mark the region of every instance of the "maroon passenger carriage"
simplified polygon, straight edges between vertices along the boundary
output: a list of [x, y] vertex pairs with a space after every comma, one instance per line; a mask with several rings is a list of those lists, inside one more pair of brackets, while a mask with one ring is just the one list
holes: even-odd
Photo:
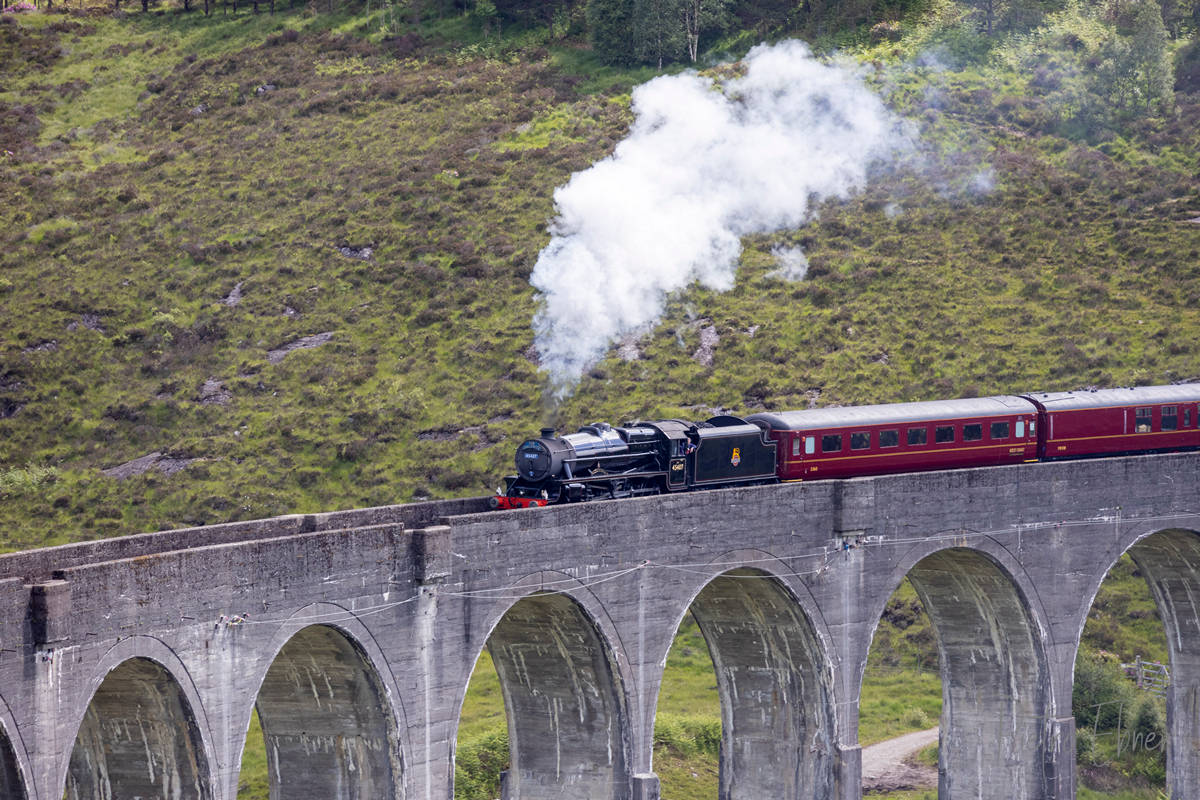
[[1200, 449], [1200, 382], [1178, 385], [1028, 394], [957, 400], [814, 409], [750, 415], [747, 419], [765, 428], [778, 445], [778, 475], [781, 480], [808, 480], [992, 465], [1033, 461]]
[[746, 419], [765, 428], [778, 445], [777, 475], [783, 481], [805, 480], [1018, 463], [1037, 459], [1037, 406], [1019, 395], [979, 398], [804, 410], [753, 414]]
[[1200, 383], [1175, 385], [1029, 394], [1028, 398], [1038, 406], [1044, 426], [1038, 456], [1042, 459], [1068, 459], [1132, 453], [1168, 451], [1200, 448]]

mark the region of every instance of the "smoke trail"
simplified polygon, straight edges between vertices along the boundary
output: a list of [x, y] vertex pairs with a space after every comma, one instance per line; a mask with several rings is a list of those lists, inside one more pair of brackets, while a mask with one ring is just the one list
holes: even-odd
[[550, 225], [551, 241], [541, 253], [530, 280], [543, 301], [534, 322], [537, 348], [556, 397], [563, 398], [615, 340], [660, 318], [667, 295], [696, 282], [720, 292], [732, 288], [743, 235], [795, 228], [806, 221], [815, 202], [845, 196], [865, 184], [870, 166], [901, 151], [909, 140], [901, 124], [849, 69], [819, 63], [802, 42], [787, 42], [774, 46], [758, 45], [744, 60], [745, 74], [718, 86], [713, 80], [693, 74], [655, 78], [633, 91], [634, 122], [630, 133], [611, 156], [576, 174], [554, 193], [557, 215]]
[[771, 272], [769, 276], [789, 281], [800, 281], [806, 276], [808, 269], [808, 260], [799, 246], [787, 247], [778, 244], [770, 251], [777, 265], [776, 269]]

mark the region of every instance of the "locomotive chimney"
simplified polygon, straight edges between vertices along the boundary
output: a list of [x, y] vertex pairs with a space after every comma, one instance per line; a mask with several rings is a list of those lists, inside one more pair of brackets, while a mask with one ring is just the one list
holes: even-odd
[[554, 438], [555, 434], [555, 429], [552, 427], [543, 427], [540, 434], [542, 438]]

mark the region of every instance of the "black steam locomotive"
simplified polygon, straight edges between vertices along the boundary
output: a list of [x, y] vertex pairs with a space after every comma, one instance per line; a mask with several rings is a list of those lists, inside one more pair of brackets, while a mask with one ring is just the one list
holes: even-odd
[[632, 422], [618, 428], [602, 422], [582, 427], [577, 433], [557, 436], [552, 428], [543, 429], [539, 438], [527, 440], [518, 447], [515, 458], [517, 474], [506, 477], [506, 487], [490, 500], [492, 508], [503, 509], [691, 490], [696, 488], [776, 481], [776, 444], [761, 427], [734, 416], [719, 416], [697, 423], [676, 419], [647, 422]]

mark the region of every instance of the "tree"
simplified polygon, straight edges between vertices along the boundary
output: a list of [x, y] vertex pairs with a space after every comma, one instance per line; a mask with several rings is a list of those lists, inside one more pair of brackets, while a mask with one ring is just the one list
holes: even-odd
[[683, 0], [682, 5], [687, 52], [691, 62], [696, 63], [702, 36], [711, 31], [723, 31], [728, 25], [730, 0]]
[[1187, 18], [1191, 11], [1190, 4], [1185, 0], [1160, 0], [1160, 6], [1163, 22], [1172, 39], [1178, 39], [1180, 35], [1182, 26], [1186, 24]]
[[591, 35], [594, 51], [606, 63], [622, 65], [632, 64], [635, 60], [632, 43], [634, 0], [589, 0], [587, 7], [587, 20]]
[[764, 36], [773, 30], [794, 26], [800, 9], [796, 0], [736, 0], [731, 5], [731, 13], [737, 18], [739, 27], [752, 30], [760, 36]]
[[493, 0], [496, 9], [500, 17], [506, 21], [530, 24], [539, 24], [549, 26], [553, 24], [557, 15], [565, 13], [569, 15], [578, 4], [575, 0]]
[[1128, 37], [1114, 35], [1099, 47], [1096, 67], [1090, 74], [1090, 83], [1096, 95], [1106, 98], [1117, 112], [1123, 112], [1134, 104], [1137, 82]]
[[1135, 10], [1133, 33], [1130, 39], [1130, 55], [1132, 69], [1136, 76], [1138, 93], [1147, 109], [1154, 105], [1164, 110], [1173, 106], [1174, 66], [1168, 46], [1168, 39], [1159, 4], [1156, 0], [1141, 0]]
[[681, 58], [686, 48], [686, 34], [683, 22], [683, 8], [688, 0], [635, 0], [633, 15], [633, 39], [635, 55], [639, 61], [656, 64], [660, 68], [666, 63]]
[[998, 30], [1005, 32], [1031, 30], [1041, 23], [1047, 11], [1062, 5], [1058, 0], [969, 0], [969, 4], [975, 8], [980, 17], [980, 30], [990, 37]]
[[706, 38], [724, 31], [729, 24], [731, 0], [590, 0], [587, 7], [588, 22], [595, 51], [606, 62], [619, 64], [648, 63], [661, 67], [668, 63], [686, 58], [695, 63]]
[[485, 39], [489, 37], [494, 30], [499, 34], [500, 26], [500, 14], [495, 4], [490, 0], [475, 0], [470, 12], [471, 17], [480, 24]]

